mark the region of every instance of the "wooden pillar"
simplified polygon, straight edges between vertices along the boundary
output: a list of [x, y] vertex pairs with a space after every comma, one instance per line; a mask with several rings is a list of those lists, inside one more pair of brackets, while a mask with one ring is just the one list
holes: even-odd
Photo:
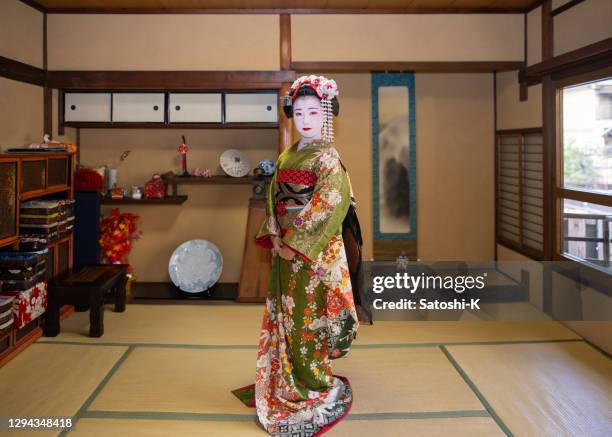
[[249, 202], [246, 231], [238, 293], [236, 301], [241, 302], [265, 302], [270, 277], [272, 260], [270, 250], [259, 248], [255, 243], [255, 237], [260, 228], [261, 224], [266, 220], [266, 203], [265, 199], [251, 198]]
[[[278, 148], [279, 154], [286, 149], [292, 145], [292, 124], [291, 119], [287, 118], [282, 109], [279, 105], [279, 139]], [[290, 88], [290, 84], [283, 84], [279, 90], [279, 95], [282, 96], [288, 94]]]
[[[543, 227], [544, 231], [543, 240], [543, 256], [545, 261], [553, 261], [555, 251], [554, 245], [556, 229], [555, 222], [556, 216], [554, 191], [557, 183], [555, 171], [556, 149], [556, 91], [552, 78], [549, 73], [542, 80], [543, 160]], [[552, 11], [552, 0], [545, 0], [542, 4], [542, 62], [549, 60], [554, 56], [554, 31]], [[550, 263], [544, 262], [543, 274], [543, 293], [542, 302], [544, 313], [552, 314], [552, 271]]]
[[47, 13], [43, 13], [43, 64], [44, 76], [43, 99], [43, 114], [44, 118], [43, 123], [43, 134], [48, 133], [52, 139], [53, 136], [52, 119], [52, 90], [48, 85], [47, 80], [48, 54], [47, 48], [48, 44], [47, 39]]
[[554, 55], [554, 32], [553, 25], [552, 4], [552, 0], [545, 0], [542, 4], [542, 11], [541, 15], [542, 23], [542, 62], [551, 59]]
[[[291, 70], [291, 16], [288, 14], [280, 14], [280, 66], [281, 70]], [[292, 142], [292, 129], [291, 120], [286, 117], [280, 105], [279, 108], [279, 139], [278, 148], [279, 154], [287, 148], [291, 146]], [[289, 93], [290, 84], [286, 83], [279, 88], [279, 96], [283, 96]]]
[[289, 14], [282, 14], [279, 16], [280, 20], [280, 70], [291, 70], [291, 19]]

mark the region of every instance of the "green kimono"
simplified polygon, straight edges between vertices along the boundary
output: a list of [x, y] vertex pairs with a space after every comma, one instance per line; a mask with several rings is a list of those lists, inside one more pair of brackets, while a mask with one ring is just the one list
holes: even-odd
[[256, 407], [259, 420], [269, 433], [276, 436], [310, 436], [323, 433], [346, 415], [352, 403], [352, 393], [348, 379], [332, 373], [331, 360], [347, 354], [359, 325], [354, 303], [347, 261], [342, 236], [342, 225], [351, 201], [350, 181], [333, 144], [316, 141], [299, 150], [296, 144], [282, 153], [277, 160], [275, 173], [271, 181], [267, 205], [267, 217], [256, 237], [257, 245], [272, 249], [272, 237], [277, 236], [296, 254], [291, 261], [274, 255], [271, 275], [261, 331], [256, 370], [255, 384], [233, 391], [247, 405]]

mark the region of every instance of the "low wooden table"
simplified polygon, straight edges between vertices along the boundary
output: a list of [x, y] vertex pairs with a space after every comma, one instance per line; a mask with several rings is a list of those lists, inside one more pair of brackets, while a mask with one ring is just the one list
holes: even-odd
[[60, 322], [59, 311], [62, 305], [88, 306], [90, 310], [90, 324], [89, 337], [101, 337], [104, 332], [103, 318], [104, 312], [104, 297], [107, 292], [112, 291], [114, 296], [114, 312], [125, 312], [126, 290], [128, 265], [122, 264], [110, 264], [106, 265], [95, 265], [85, 266], [76, 272], [49, 282], [47, 302], [48, 306], [45, 321], [44, 335], [48, 337], [56, 337], [60, 331]]

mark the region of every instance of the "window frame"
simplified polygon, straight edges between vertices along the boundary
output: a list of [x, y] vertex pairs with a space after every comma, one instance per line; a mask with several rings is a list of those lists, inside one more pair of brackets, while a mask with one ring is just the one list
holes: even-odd
[[604, 268], [588, 262], [576, 256], [563, 252], [564, 241], [563, 206], [563, 199], [575, 200], [612, 207], [612, 195], [583, 189], [563, 187], [564, 176], [563, 123], [563, 88], [612, 77], [612, 65], [604, 68], [598, 68], [588, 72], [556, 79], [552, 81], [554, 100], [554, 113], [555, 117], [554, 136], [554, 161], [552, 193], [553, 200], [552, 219], [552, 260], [557, 261], [563, 261], [572, 269], [580, 270], [582, 276], [586, 281], [588, 286], [600, 289], [607, 287], [612, 277], [612, 273]]

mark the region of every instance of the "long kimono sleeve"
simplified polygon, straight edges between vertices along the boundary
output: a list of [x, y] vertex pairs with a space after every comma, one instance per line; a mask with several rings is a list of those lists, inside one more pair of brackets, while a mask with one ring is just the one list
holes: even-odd
[[342, 167], [337, 151], [333, 147], [321, 152], [318, 158], [319, 169], [318, 176], [311, 199], [289, 225], [283, 236], [283, 243], [288, 246], [305, 260], [311, 262], [316, 259], [334, 235], [339, 233], [350, 204], [350, 188], [347, 174]]
[[262, 224], [255, 238], [257, 245], [264, 248], [269, 249], [273, 247], [272, 241], [272, 237], [276, 236], [281, 237], [280, 228], [274, 210], [274, 188], [276, 180], [276, 172], [270, 182], [268, 190], [268, 195], [266, 201], [266, 218]]

